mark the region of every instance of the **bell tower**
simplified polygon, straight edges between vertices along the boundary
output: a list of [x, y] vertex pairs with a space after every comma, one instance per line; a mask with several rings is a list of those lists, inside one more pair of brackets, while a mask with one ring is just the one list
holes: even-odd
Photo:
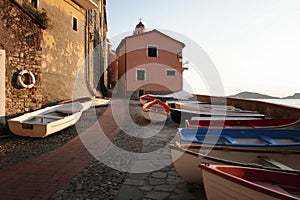
[[142, 20], [141, 18], [138, 24], [137, 24], [135, 29], [133, 33], [133, 35], [137, 35], [145, 32], [146, 29], [145, 26], [141, 21]]

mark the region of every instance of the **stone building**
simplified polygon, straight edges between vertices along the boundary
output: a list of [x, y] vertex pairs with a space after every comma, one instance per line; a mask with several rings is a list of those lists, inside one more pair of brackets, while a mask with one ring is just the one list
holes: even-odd
[[[107, 58], [103, 51], [107, 48], [106, 39], [107, 26], [106, 13], [106, 0], [1, 0], [0, 5], [0, 70], [6, 74], [4, 78], [0, 76], [0, 86], [6, 90], [0, 89], [0, 103], [4, 102], [5, 107], [0, 108], [0, 117], [23, 113], [28, 111], [37, 109], [46, 104], [66, 99], [84, 96], [88, 96], [101, 95], [104, 88], [99, 81], [104, 71], [104, 67], [107, 67]], [[26, 69], [30, 71], [22, 76], [18, 74]], [[31, 88], [24, 88], [33, 83], [33, 78], [35, 78], [34, 86]], [[76, 87], [80, 88], [78, 93]]]

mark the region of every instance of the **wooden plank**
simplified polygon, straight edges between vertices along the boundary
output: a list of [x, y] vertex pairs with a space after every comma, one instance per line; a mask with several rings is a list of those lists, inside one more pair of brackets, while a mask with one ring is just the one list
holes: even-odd
[[272, 159], [266, 156], [259, 156], [257, 157], [268, 163], [280, 169], [284, 170], [295, 171], [295, 169], [291, 168], [288, 166], [282, 163]]
[[234, 138], [231, 137], [226, 135], [226, 136], [223, 137], [230, 143], [233, 144], [237, 144], [240, 142], [235, 141]]
[[258, 138], [268, 143], [269, 144], [275, 144], [275, 142], [270, 138], [266, 136], [261, 136]]
[[63, 117], [57, 116], [43, 115], [36, 115], [35, 118], [50, 119], [56, 119], [57, 120], [65, 118]]

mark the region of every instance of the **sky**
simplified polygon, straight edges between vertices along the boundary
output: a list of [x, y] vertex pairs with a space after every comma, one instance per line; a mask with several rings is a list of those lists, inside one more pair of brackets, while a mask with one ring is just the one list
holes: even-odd
[[[210, 75], [203, 71], [203, 64], [194, 59], [198, 56], [188, 56], [191, 52], [189, 46], [184, 49], [183, 56], [188, 62], [189, 70], [184, 72], [184, 76], [188, 83], [188, 87], [192, 87], [193, 92], [211, 94], [214, 89], [214, 82], [221, 82], [225, 95], [230, 95], [245, 91], [257, 92], [280, 97], [289, 96], [300, 91], [300, 0], [189, 0], [185, 1], [179, 0], [154, 0], [150, 1], [138, 0], [129, 0], [125, 1], [115, 0], [107, 0], [108, 38], [112, 41], [114, 49], [119, 44], [115, 38], [121, 38], [125, 35], [130, 35], [141, 18], [147, 29], [154, 28], [171, 34], [175, 39], [193, 42], [193, 54], [205, 55], [210, 67], [214, 68]], [[201, 72], [195, 77], [195, 69]]]

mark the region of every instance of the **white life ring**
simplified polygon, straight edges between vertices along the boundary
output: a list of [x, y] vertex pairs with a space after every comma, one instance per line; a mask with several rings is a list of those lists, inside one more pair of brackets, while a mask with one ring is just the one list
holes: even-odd
[[[34, 87], [35, 81], [35, 77], [33, 73], [29, 70], [25, 70], [27, 69], [20, 71], [18, 75], [18, 81], [22, 87], [30, 89], [30, 88]], [[29, 84], [25, 84], [22, 79], [22, 77], [24, 74], [28, 74], [31, 81], [31, 83]]]

